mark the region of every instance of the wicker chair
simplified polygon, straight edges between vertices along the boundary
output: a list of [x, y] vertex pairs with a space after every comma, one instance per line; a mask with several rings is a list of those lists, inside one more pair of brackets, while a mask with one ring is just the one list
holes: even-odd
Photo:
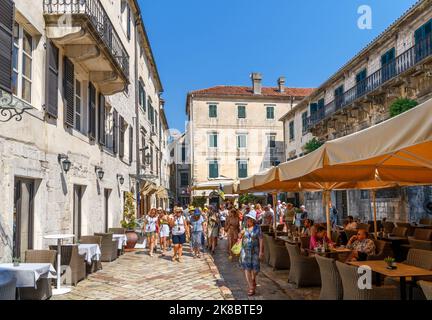
[[396, 225], [398, 227], [402, 227], [407, 228], [407, 236], [413, 236], [414, 232], [415, 229], [414, 229], [410, 223], [404, 222], [397, 222]]
[[[102, 237], [100, 236], [82, 236], [80, 239], [80, 243], [85, 244], [98, 244], [100, 249], [102, 246]], [[92, 264], [90, 265], [86, 264], [86, 270], [87, 274], [93, 273], [98, 271], [102, 269], [102, 267], [101, 258], [98, 260], [92, 260]]]
[[383, 260], [388, 257], [394, 257], [394, 254], [390, 242], [379, 240], [373, 240], [375, 244], [376, 252], [376, 254], [368, 256], [367, 260]]
[[383, 228], [384, 228], [384, 232], [386, 233], [390, 233], [390, 234], [392, 233], [394, 228], [395, 228], [395, 224], [392, 222], [385, 222]]
[[427, 281], [422, 280], [418, 282], [418, 284], [422, 289], [425, 296], [427, 300], [432, 300], [432, 282], [429, 282]]
[[126, 233], [126, 229], [124, 228], [109, 228], [108, 232], [110, 233], [117, 234], [124, 234]]
[[269, 264], [270, 258], [270, 244], [269, 246], [270, 239], [268, 239], [272, 237], [270, 234], [263, 234], [264, 252], [264, 262], [267, 264]]
[[304, 236], [306, 237], [300, 237], [300, 248], [303, 250], [309, 249], [310, 245], [310, 238], [312, 237], [308, 236]]
[[413, 237], [409, 237], [408, 239], [411, 248], [425, 250], [432, 250], [432, 229], [426, 229], [416, 228]]
[[385, 286], [379, 287], [373, 286], [371, 290], [360, 289], [358, 286], [358, 280], [360, 275], [358, 273], [358, 267], [349, 265], [338, 261], [336, 261], [336, 265], [338, 270], [341, 277], [343, 289], [343, 300], [398, 300], [398, 292], [396, 286]]
[[315, 257], [309, 257], [301, 255], [300, 248], [296, 245], [292, 245], [287, 243], [285, 244], [289, 254], [291, 266], [288, 281], [296, 285], [296, 288], [307, 286], [321, 286], [321, 281], [319, 267]]
[[[62, 245], [61, 248], [61, 274], [65, 279], [67, 284], [71, 284], [74, 286], [76, 286], [78, 282], [86, 278], [86, 266], [85, 255], [80, 255], [79, 252], [78, 245]], [[49, 246], [50, 250], [54, 250], [58, 247], [53, 245]], [[57, 264], [54, 265], [57, 267]]]
[[5, 300], [15, 300], [16, 294], [16, 280], [12, 273], [5, 271], [7, 272], [4, 272], [0, 273], [0, 301]]
[[426, 225], [432, 225], [432, 219], [430, 218], [423, 218], [419, 220], [419, 224]]
[[319, 266], [322, 284], [321, 289], [320, 296], [320, 300], [342, 300], [343, 296], [343, 292], [341, 279], [338, 271], [336, 267], [335, 260], [330, 258], [323, 257], [318, 255], [315, 256], [317, 262]]
[[402, 237], [407, 237], [408, 229], [407, 227], [400, 227], [398, 226], [397, 228], [396, 226], [390, 234], [391, 236]]
[[[45, 278], [40, 278], [37, 282], [37, 289], [31, 288], [19, 288], [19, 295], [21, 300], [44, 300], [48, 299], [52, 296], [51, 279]], [[56, 250], [29, 250], [25, 252], [25, 263], [49, 263], [53, 265], [55, 264], [56, 254]]]
[[287, 251], [285, 245], [277, 241], [272, 237], [268, 235], [264, 235], [264, 237], [267, 237], [267, 241], [269, 246], [270, 254], [270, 256], [268, 264], [273, 267], [273, 270], [282, 270], [289, 269], [290, 267], [290, 259]]
[[118, 254], [118, 240], [113, 240], [112, 236], [114, 235], [111, 233], [96, 233], [93, 235], [102, 237], [101, 246], [101, 261], [104, 262], [111, 262], [118, 258]]

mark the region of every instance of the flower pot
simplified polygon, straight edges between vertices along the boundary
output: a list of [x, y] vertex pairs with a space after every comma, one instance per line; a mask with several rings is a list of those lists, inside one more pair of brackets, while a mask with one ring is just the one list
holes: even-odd
[[131, 230], [127, 230], [129, 231], [126, 231], [126, 235], [127, 239], [126, 247], [124, 248], [129, 249], [134, 249], [136, 244], [138, 240], [138, 236], [135, 231]]

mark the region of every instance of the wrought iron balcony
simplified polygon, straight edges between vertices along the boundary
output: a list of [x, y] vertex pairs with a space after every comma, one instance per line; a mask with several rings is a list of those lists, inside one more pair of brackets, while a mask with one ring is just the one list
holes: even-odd
[[343, 95], [337, 97], [323, 108], [312, 114], [307, 121], [308, 123], [307, 128], [310, 130], [323, 120], [328, 118], [340, 110], [348, 107], [358, 100], [378, 89], [388, 82], [396, 78], [410, 69], [414, 69], [418, 65], [427, 58], [432, 56], [432, 34], [425, 39], [407, 50], [398, 56], [392, 61], [375, 72], [362, 81], [358, 82], [355, 86], [346, 91]]
[[59, 39], [60, 43], [66, 45], [79, 44], [89, 44], [89, 38], [85, 38], [82, 33], [82, 29], [87, 29], [88, 33], [94, 38], [96, 38], [98, 47], [102, 49], [101, 51], [109, 53], [108, 59], [115, 64], [115, 73], [120, 75], [124, 80], [128, 81], [129, 77], [129, 56], [108, 15], [99, 0], [44, 0], [44, 13], [47, 27], [51, 28], [51, 37], [49, 32], [48, 36], [53, 38], [54, 41]]

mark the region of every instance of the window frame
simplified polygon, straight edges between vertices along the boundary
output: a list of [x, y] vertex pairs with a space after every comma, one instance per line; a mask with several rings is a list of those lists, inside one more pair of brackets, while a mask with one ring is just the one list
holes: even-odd
[[291, 142], [295, 140], [295, 121], [293, 120], [292, 119], [289, 123], [289, 141]]
[[[245, 133], [238, 133], [236, 136], [236, 143], [237, 149], [242, 150], [247, 149], [248, 141], [248, 135]], [[241, 146], [240, 143], [240, 137], [244, 137], [244, 146]]]
[[[219, 134], [217, 132], [213, 132], [208, 134], [208, 148], [213, 149], [217, 149], [219, 146], [219, 137], [218, 139]], [[212, 139], [212, 137], [216, 137], [216, 140]], [[212, 143], [216, 145], [213, 145], [212, 147]]]
[[[249, 170], [248, 164], [248, 160], [240, 159], [238, 160], [237, 161], [237, 178], [240, 179], [247, 178], [248, 176], [248, 168]], [[240, 166], [241, 164], [245, 164], [246, 166], [246, 174], [245, 176], [241, 176], [240, 173]]]
[[[217, 160], [209, 160], [208, 163], [208, 178], [210, 179], [214, 179], [219, 177], [219, 161]], [[215, 177], [211, 176], [211, 170], [210, 166], [212, 165], [216, 165], [217, 175]]]
[[[33, 68], [35, 45], [35, 41], [34, 36], [30, 33], [21, 25], [15, 21], [14, 24], [13, 36], [13, 40], [12, 69], [12, 76], [11, 80], [13, 85], [14, 83], [13, 78], [16, 77], [15, 88], [16, 92], [14, 92], [14, 87], [12, 86], [13, 95], [18, 98], [30, 104], [32, 103], [33, 88]], [[30, 54], [24, 50], [24, 34], [26, 34], [30, 37], [31, 43]], [[24, 74], [24, 61], [25, 57], [29, 59], [30, 67], [30, 78]], [[24, 96], [23, 92], [24, 88], [23, 82], [27, 82], [29, 85], [29, 99], [27, 100]], [[17, 35], [15, 38], [15, 28], [17, 28]], [[14, 66], [15, 58], [16, 60], [16, 69]], [[15, 49], [16, 51], [16, 58], [15, 56]]]
[[[246, 111], [246, 105], [237, 105], [237, 119], [246, 119], [247, 116]], [[243, 116], [240, 116], [240, 110], [243, 110]]]
[[[218, 117], [218, 111], [217, 104], [209, 104], [208, 106], [209, 110], [209, 113], [208, 114], [210, 119], [217, 119]], [[213, 117], [212, 108], [214, 108], [214, 115]]]
[[[267, 105], [266, 108], [266, 120], [275, 120], [275, 106], [273, 106]], [[269, 117], [269, 110], [271, 110], [271, 117]]]

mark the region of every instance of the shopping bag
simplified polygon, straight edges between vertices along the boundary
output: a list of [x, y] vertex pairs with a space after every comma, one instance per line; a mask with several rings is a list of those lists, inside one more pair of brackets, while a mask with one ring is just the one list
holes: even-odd
[[241, 243], [242, 242], [239, 242], [235, 244], [231, 249], [232, 253], [235, 255], [239, 255], [241, 251], [242, 246]]

